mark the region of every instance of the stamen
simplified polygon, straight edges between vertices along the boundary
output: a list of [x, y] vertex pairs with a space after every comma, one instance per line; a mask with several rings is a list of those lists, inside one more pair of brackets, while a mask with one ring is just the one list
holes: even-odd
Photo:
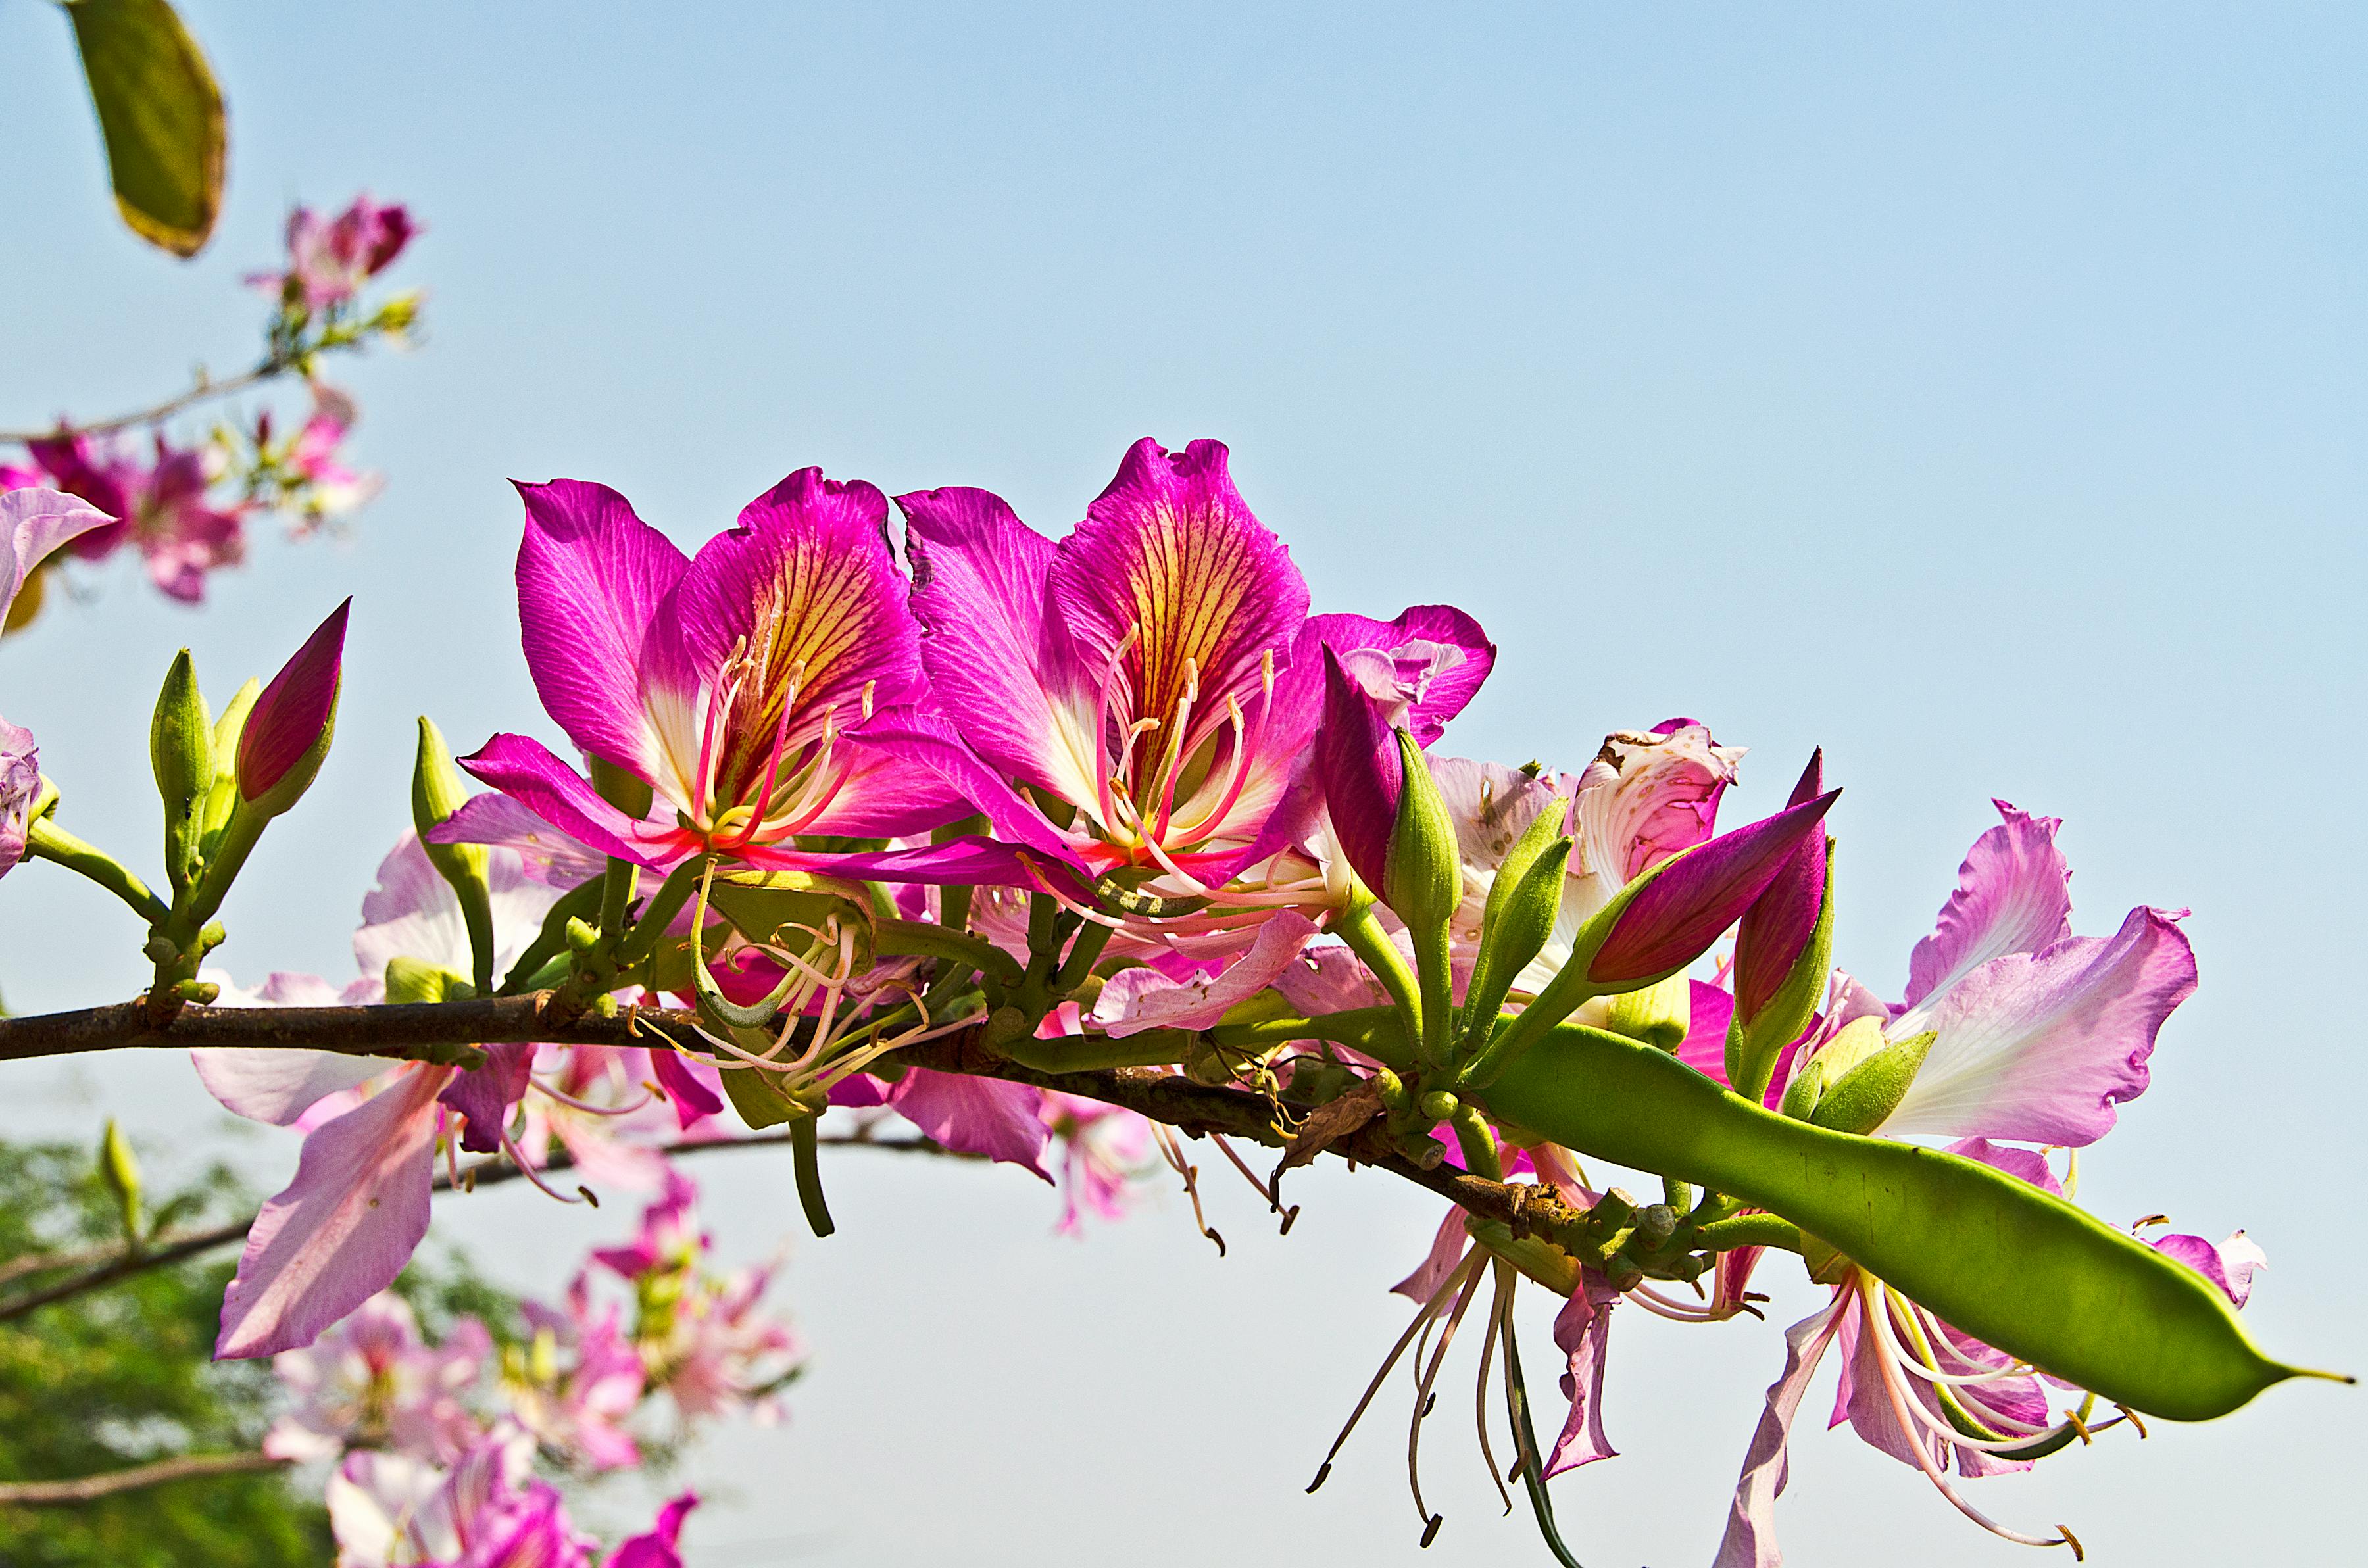
[[1189, 1163], [1172, 1131], [1163, 1124], [1155, 1121], [1152, 1125], [1156, 1140], [1166, 1161], [1182, 1178], [1186, 1194], [1191, 1204], [1196, 1225], [1203, 1235], [1216, 1244], [1221, 1259], [1226, 1255], [1226, 1246], [1221, 1235], [1207, 1224], [1197, 1185], [1197, 1167]]
[[1134, 624], [1110, 654], [1099, 684], [1093, 734], [1094, 771], [1103, 824], [1107, 827], [1114, 824], [1111, 780], [1112, 769], [1109, 763], [1108, 740], [1113, 688], [1120, 674], [1121, 662], [1140, 638], [1140, 622]]
[[528, 1085], [558, 1103], [577, 1111], [597, 1116], [610, 1117], [624, 1116], [639, 1110], [651, 1102], [651, 1096], [645, 1094], [642, 1099], [620, 1107], [604, 1107], [592, 1104], [559, 1090], [539, 1077], [529, 1075]]
[[508, 1155], [522, 1176], [547, 1196], [556, 1200], [572, 1205], [586, 1201], [589, 1195], [579, 1187], [579, 1197], [569, 1197], [555, 1190], [528, 1160], [507, 1129], [500, 1133], [499, 1142], [503, 1152]]
[[1401, 1357], [1435, 1315], [1451, 1292], [1460, 1289], [1486, 1255], [1475, 1242], [1430, 1298], [1417, 1309], [1417, 1314], [1387, 1355], [1326, 1453], [1310, 1492], [1322, 1484], [1339, 1451]]
[[1488, 1381], [1493, 1357], [1517, 1278], [1508, 1264], [1498, 1258], [1493, 1262], [1493, 1295], [1478, 1367], [1474, 1409], [1477, 1436], [1486, 1468], [1500, 1496], [1505, 1514], [1509, 1516], [1514, 1506], [1493, 1455], [1486, 1419]]

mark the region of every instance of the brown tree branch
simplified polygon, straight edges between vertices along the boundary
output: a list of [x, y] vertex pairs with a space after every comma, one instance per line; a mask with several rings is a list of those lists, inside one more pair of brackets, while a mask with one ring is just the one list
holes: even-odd
[[[15, 1320], [40, 1307], [244, 1240], [255, 1221], [253, 1216], [208, 1228], [155, 1238], [136, 1251], [123, 1243], [16, 1259], [0, 1271], [0, 1280], [63, 1268], [79, 1270], [66, 1278], [0, 1300], [0, 1323]], [[920, 1153], [966, 1160], [985, 1158], [949, 1149], [925, 1137], [877, 1138], [860, 1133], [824, 1137], [822, 1144]], [[789, 1146], [788, 1133], [759, 1133], [735, 1139], [683, 1142], [655, 1147], [655, 1153], [670, 1157], [723, 1150]], [[522, 1178], [526, 1173], [505, 1157], [496, 1156], [462, 1169], [462, 1187], [472, 1190]], [[544, 1170], [571, 1169], [576, 1162], [564, 1148], [551, 1152]], [[454, 1189], [449, 1176], [439, 1173], [433, 1181], [433, 1191], [442, 1193]]]
[[[352, 1054], [443, 1059], [476, 1044], [526, 1040], [626, 1047], [698, 1042], [698, 1015], [677, 1009], [631, 1009], [612, 1017], [564, 1014], [546, 993], [436, 1004], [301, 1007], [186, 1006], [161, 1026], [137, 1003], [0, 1021], [0, 1062], [110, 1050], [223, 1047], [327, 1050]], [[894, 1057], [902, 1064], [1025, 1084], [1117, 1105], [1195, 1136], [1216, 1133], [1279, 1148], [1291, 1141], [1281, 1103], [1240, 1089], [1206, 1085], [1163, 1068], [1139, 1066], [1054, 1073], [1024, 1066], [985, 1050], [983, 1024], [906, 1048]], [[1588, 1219], [1542, 1185], [1495, 1182], [1406, 1157], [1378, 1121], [1326, 1149], [1345, 1160], [1378, 1166], [1448, 1199], [1477, 1217], [1508, 1224], [1516, 1233], [1574, 1236]], [[245, 1234], [245, 1224], [168, 1244], [169, 1256], [126, 1256], [67, 1280], [0, 1301], [0, 1320]], [[769, 1145], [787, 1140], [778, 1134], [705, 1144], [674, 1146], [673, 1151]], [[477, 1166], [476, 1186], [517, 1177], [517, 1168]]]
[[256, 1451], [227, 1454], [177, 1456], [114, 1471], [65, 1480], [0, 1483], [0, 1505], [40, 1506], [75, 1505], [179, 1480], [278, 1470], [287, 1463]]

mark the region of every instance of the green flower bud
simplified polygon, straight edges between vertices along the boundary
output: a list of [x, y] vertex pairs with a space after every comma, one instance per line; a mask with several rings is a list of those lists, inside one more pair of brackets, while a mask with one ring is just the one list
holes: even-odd
[[493, 990], [495, 949], [489, 883], [490, 850], [483, 845], [436, 843], [430, 832], [449, 819], [469, 799], [469, 791], [437, 726], [424, 715], [418, 719], [419, 732], [411, 797], [414, 824], [427, 858], [456, 893], [470, 937], [474, 981], [481, 993]]
[[105, 1124], [100, 1145], [98, 1164], [100, 1175], [120, 1206], [123, 1232], [127, 1241], [137, 1246], [142, 1239], [142, 1183], [138, 1163], [114, 1119], [109, 1118]]
[[1460, 902], [1462, 892], [1461, 857], [1453, 821], [1432, 777], [1427, 758], [1409, 733], [1396, 731], [1403, 768], [1402, 792], [1388, 849], [1383, 901], [1417, 935], [1417, 954], [1424, 949], [1419, 934], [1431, 930], [1445, 931]]
[[212, 722], [196, 679], [190, 652], [183, 647], [167, 671], [152, 719], [150, 741], [152, 768], [164, 810], [165, 859], [168, 879], [176, 892], [186, 886], [197, 863], [205, 798], [213, 782]]
[[1611, 997], [1605, 1028], [1673, 1052], [1683, 1042], [1691, 1024], [1691, 981], [1682, 973], [1666, 978], [1651, 985]]

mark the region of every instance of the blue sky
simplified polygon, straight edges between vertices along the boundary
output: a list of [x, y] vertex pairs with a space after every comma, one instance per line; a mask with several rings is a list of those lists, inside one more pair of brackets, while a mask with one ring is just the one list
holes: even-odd
[[[2083, 1165], [2083, 1199], [2118, 1221], [2158, 1210], [2207, 1234], [2248, 1224], [2272, 1258], [2251, 1315], [2266, 1343], [2309, 1362], [2368, 1366], [2346, 1198], [2361, 1155], [2360, 828], [2347, 739], [2362, 730], [2368, 142], [2358, 104], [2368, 28], [2351, 7], [1639, 7], [189, 6], [232, 101], [231, 196], [217, 240], [187, 267], [138, 248], [111, 221], [88, 113], [49, 7], [0, 7], [12, 89], [0, 422], [126, 407], [252, 354], [257, 310], [236, 278], [271, 257], [286, 204], [370, 190], [412, 202], [428, 229], [398, 277], [431, 290], [426, 346], [340, 371], [365, 408], [356, 452], [390, 480], [348, 541], [261, 541], [195, 615], [109, 570], [0, 651], [0, 712], [36, 730], [78, 832], [148, 854], [144, 712], [175, 647], [221, 692], [274, 665], [341, 596], [357, 596], [343, 724], [315, 796], [273, 833], [229, 909], [228, 968], [349, 973], [345, 937], [375, 862], [403, 824], [412, 714], [431, 712], [458, 744], [543, 722], [516, 650], [513, 477], [605, 480], [688, 545], [796, 466], [904, 488], [984, 484], [1052, 532], [1075, 520], [1135, 437], [1224, 438], [1249, 503], [1288, 540], [1323, 608], [1459, 603], [1500, 642], [1499, 672], [1447, 743], [1472, 755], [1577, 766], [1607, 732], [1686, 712], [1757, 751], [1731, 812], [1762, 812], [1819, 744], [1843, 796], [1840, 961], [1892, 994], [1995, 795], [2066, 819], [2079, 930], [2103, 934], [2135, 903], [2191, 907], [2203, 988], [2164, 1033], [2152, 1089]], [[719, 1496], [693, 1536], [699, 1563], [1081, 1562], [1412, 1552], [1418, 1528], [1382, 1425], [1352, 1445], [1322, 1494], [1298, 1491], [1400, 1321], [1383, 1288], [1418, 1256], [1436, 1213], [1373, 1175], [1310, 1176], [1292, 1236], [1263, 1235], [1247, 1191], [1217, 1199], [1235, 1256], [1218, 1264], [1172, 1199], [1080, 1246], [1051, 1237], [1052, 1199], [1019, 1175], [848, 1160], [833, 1171], [841, 1234], [795, 1248], [788, 1286], [817, 1357], [785, 1429], [719, 1434], [689, 1469]], [[2184, 1562], [2344, 1540], [2361, 1395], [2285, 1388], [2227, 1423], [2106, 1444], [1975, 1491], [2012, 1521], [2070, 1524], [2107, 1561]], [[1773, 1328], [1620, 1323], [1609, 1416], [1624, 1458], [1560, 1484], [1586, 1562], [1705, 1562], [1781, 1340]], [[1909, 1539], [1930, 1563], [2010, 1562], [1905, 1470], [1837, 1436], [1799, 1444], [1784, 1528], [1797, 1562], [1858, 1560]], [[138, 934], [101, 898], [28, 869], [0, 893], [0, 985], [18, 1010], [79, 1005], [139, 984]], [[10, 1070], [27, 1126], [85, 1135], [101, 1097], [184, 1155], [233, 1138], [175, 1062]], [[620, 1224], [508, 1189], [438, 1220], [526, 1283]], [[1429, 1472], [1449, 1521], [1429, 1561], [1474, 1563], [1536, 1551], [1521, 1521], [1500, 1522], [1458, 1418], [1432, 1424]], [[783, 1167], [739, 1155], [708, 1176], [723, 1244], [757, 1256], [795, 1221]], [[226, 1143], [272, 1182], [293, 1153], [254, 1138]]]

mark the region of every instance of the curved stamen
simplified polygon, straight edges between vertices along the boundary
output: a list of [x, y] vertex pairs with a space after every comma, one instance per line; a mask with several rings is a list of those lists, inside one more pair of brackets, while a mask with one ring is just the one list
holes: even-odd
[[1190, 717], [1199, 695], [1199, 672], [1197, 661], [1187, 655], [1183, 665], [1184, 688], [1178, 700], [1166, 754], [1148, 793], [1158, 800], [1155, 836], [1165, 838], [1172, 817], [1174, 790], [1190, 736]]
[[1141, 629], [1138, 621], [1111, 653], [1099, 680], [1093, 730], [1093, 769], [1103, 824], [1108, 827], [1114, 819], [1108, 738], [1113, 689], [1121, 672], [1121, 662], [1139, 640]]
[[[2071, 1546], [2078, 1561], [2081, 1551], [2066, 1534], [2052, 1539], [2035, 1537], [2002, 1526], [1969, 1504], [1954, 1489], [1935, 1462], [1925, 1443], [1916, 1438], [1909, 1407], [1912, 1402], [1907, 1398], [1895, 1361], [1887, 1356], [1877, 1355], [1876, 1358], [1886, 1395], [1918, 1468], [1941, 1494], [1965, 1517], [2002, 1539], [2034, 1547]], [[1861, 1285], [1861, 1311], [1872, 1311], [1871, 1287]]]
[[526, 1178], [547, 1196], [563, 1203], [576, 1204], [589, 1201], [588, 1194], [581, 1193], [573, 1197], [563, 1194], [553, 1189], [528, 1159], [507, 1131], [504, 1130], [498, 1138], [501, 1147]]
[[528, 1082], [529, 1086], [559, 1104], [586, 1114], [605, 1117], [625, 1116], [639, 1110], [651, 1102], [652, 1096], [645, 1093], [641, 1099], [618, 1107], [601, 1107], [582, 1100], [554, 1087], [539, 1077], [529, 1075]]
[[1273, 652], [1270, 648], [1261, 653], [1261, 692], [1258, 712], [1245, 737], [1242, 714], [1238, 703], [1228, 693], [1228, 705], [1235, 730], [1235, 754], [1229, 788], [1220, 804], [1200, 821], [1192, 831], [1195, 836], [1203, 835], [1221, 824], [1237, 802], [1249, 777], [1252, 760], [1260, 754], [1273, 701], [1276, 679]]

